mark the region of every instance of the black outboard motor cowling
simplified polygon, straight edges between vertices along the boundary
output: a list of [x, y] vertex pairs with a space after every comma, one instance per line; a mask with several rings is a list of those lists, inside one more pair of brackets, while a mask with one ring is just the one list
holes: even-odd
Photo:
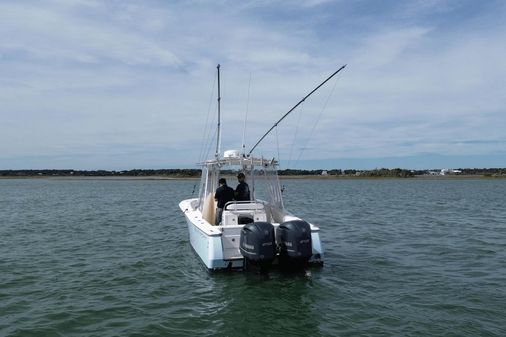
[[279, 251], [279, 258], [280, 266], [292, 268], [305, 267], [312, 255], [312, 250], [311, 231], [309, 223], [303, 220], [291, 220], [280, 224], [276, 231], [277, 243]]
[[254, 222], [242, 226], [240, 238], [240, 251], [245, 259], [245, 267], [252, 264], [260, 266], [263, 268], [270, 266], [270, 265], [276, 256], [276, 246], [274, 228], [272, 224], [267, 222]]

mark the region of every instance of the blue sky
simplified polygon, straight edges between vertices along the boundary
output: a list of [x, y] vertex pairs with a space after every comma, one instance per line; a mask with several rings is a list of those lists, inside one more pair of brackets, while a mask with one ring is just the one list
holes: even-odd
[[191, 167], [214, 148], [209, 125], [215, 123], [215, 64], [222, 64], [223, 149], [240, 148], [244, 133], [246, 146], [250, 148], [273, 123], [319, 83], [344, 63], [347, 68], [290, 115], [254, 152], [258, 155], [281, 158], [281, 168], [355, 168], [394, 167], [417, 168], [468, 167], [506, 167], [506, 1], [344, 1], [340, 0], [244, 1], [221, 0], [213, 1], [121, 1], [71, 0], [17, 1], [2, 0], [0, 7], [0, 169], [72, 168], [77, 169], [115, 169]]

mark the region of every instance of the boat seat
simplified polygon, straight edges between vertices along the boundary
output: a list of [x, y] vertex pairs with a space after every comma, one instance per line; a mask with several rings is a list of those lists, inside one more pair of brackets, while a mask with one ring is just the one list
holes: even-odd
[[226, 210], [238, 211], [241, 210], [264, 210], [265, 208], [263, 204], [258, 202], [235, 202], [233, 201], [226, 204], [225, 207]]

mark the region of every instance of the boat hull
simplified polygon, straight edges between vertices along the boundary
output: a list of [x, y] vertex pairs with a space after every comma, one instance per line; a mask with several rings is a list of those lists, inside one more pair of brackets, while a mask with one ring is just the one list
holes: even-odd
[[181, 201], [180, 207], [184, 212], [189, 234], [190, 243], [193, 249], [207, 269], [211, 271], [231, 269], [243, 269], [243, 258], [233, 259], [225, 259], [222, 238], [222, 231], [216, 226], [211, 226], [207, 221], [203, 220], [200, 211], [196, 210], [193, 210], [189, 207], [194, 199]]
[[[213, 226], [203, 219], [199, 210], [192, 209], [191, 204], [197, 200], [195, 199], [182, 200], [179, 205], [185, 216], [188, 229], [190, 243], [192, 248], [206, 268], [210, 271], [231, 270], [240, 270], [245, 268], [245, 261], [237, 248], [237, 252], [231, 253], [226, 251], [231, 249], [224, 246], [224, 241], [223, 228], [220, 226]], [[309, 265], [323, 266], [323, 249], [320, 241], [319, 230], [316, 226], [312, 226], [311, 234], [312, 246], [312, 255], [309, 261]], [[276, 265], [278, 262], [276, 257], [273, 264]], [[280, 224], [272, 224], [276, 226]]]

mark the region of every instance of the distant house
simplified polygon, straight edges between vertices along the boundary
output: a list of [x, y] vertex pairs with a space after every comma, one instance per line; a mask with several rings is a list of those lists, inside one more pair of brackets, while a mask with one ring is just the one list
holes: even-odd
[[442, 169], [440, 174], [442, 175], [457, 174], [461, 174], [462, 172], [461, 170], [455, 169]]
[[323, 170], [321, 174], [323, 176], [327, 176], [328, 175], [328, 171], [327, 170]]

